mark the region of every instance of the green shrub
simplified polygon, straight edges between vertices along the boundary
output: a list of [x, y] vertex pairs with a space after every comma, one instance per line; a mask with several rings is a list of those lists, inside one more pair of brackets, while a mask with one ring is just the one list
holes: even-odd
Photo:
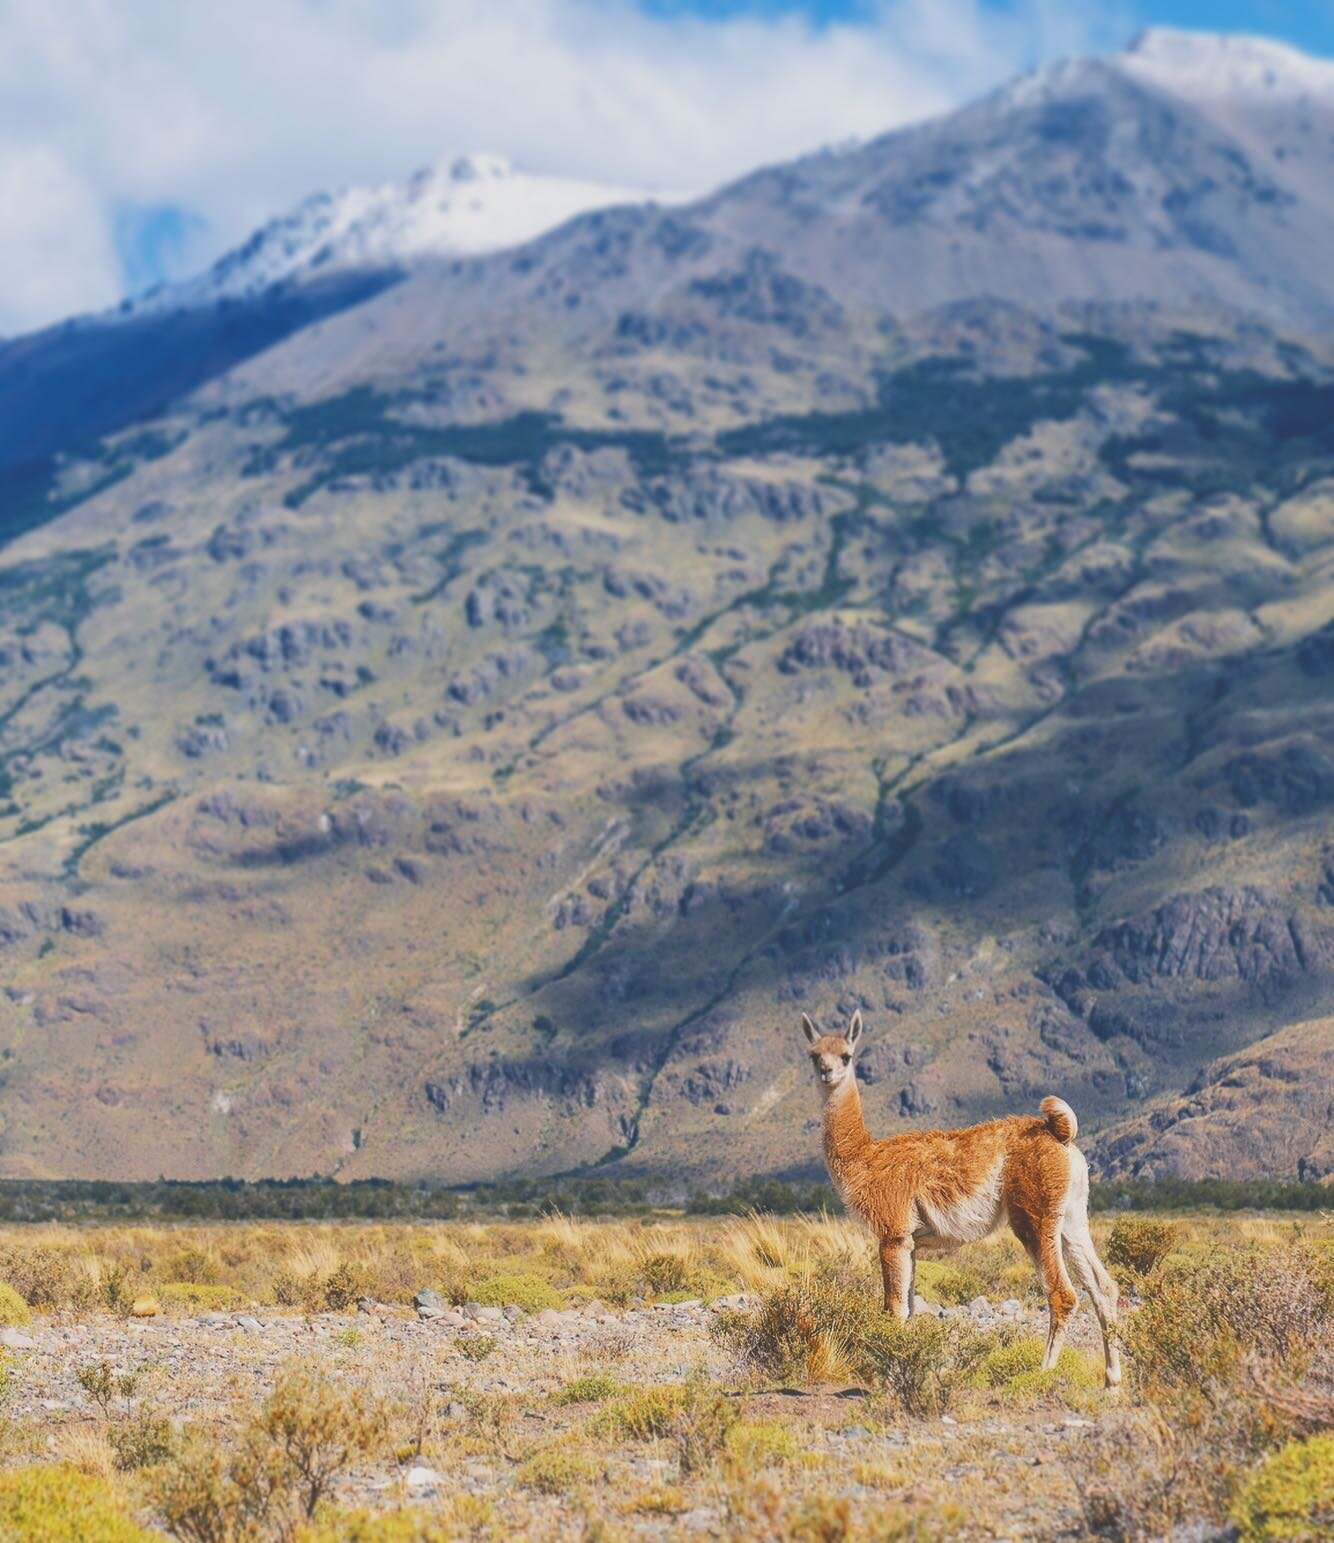
[[916, 1290], [927, 1300], [950, 1305], [965, 1304], [988, 1293], [988, 1284], [978, 1274], [930, 1260], [924, 1260], [917, 1263], [915, 1275]]
[[1180, 1229], [1175, 1223], [1150, 1217], [1122, 1216], [1114, 1224], [1103, 1251], [1105, 1260], [1126, 1284], [1135, 1285], [1162, 1263], [1176, 1246], [1180, 1238]]
[[223, 1543], [255, 1537], [291, 1537], [298, 1523], [311, 1520], [342, 1472], [355, 1462], [377, 1453], [388, 1437], [388, 1410], [361, 1391], [344, 1389], [317, 1372], [299, 1366], [281, 1371], [265, 1404], [254, 1413], [229, 1448], [210, 1434], [198, 1433], [157, 1471], [152, 1493], [171, 1533], [189, 1543]]
[[0, 1277], [9, 1283], [31, 1308], [59, 1308], [72, 1305], [86, 1305], [94, 1293], [92, 1282], [86, 1275], [80, 1278], [69, 1252], [45, 1246], [28, 1249], [15, 1247], [0, 1252]]
[[603, 1401], [616, 1396], [623, 1391], [622, 1385], [607, 1372], [585, 1374], [565, 1384], [552, 1395], [553, 1402], [563, 1405]]
[[1088, 1388], [1101, 1388], [1103, 1380], [1101, 1367], [1069, 1345], [1062, 1348], [1056, 1367], [1045, 1371], [1040, 1367], [1044, 1348], [1039, 1340], [1016, 1338], [987, 1352], [977, 1367], [976, 1379], [983, 1386], [1019, 1393], [1038, 1393], [1048, 1391], [1062, 1382]]
[[30, 1324], [32, 1316], [29, 1306], [14, 1288], [6, 1282], [0, 1280], [0, 1326], [20, 1326]]
[[1243, 1358], [1254, 1353], [1260, 1360], [1289, 1362], [1299, 1371], [1329, 1320], [1323, 1289], [1309, 1276], [1307, 1258], [1298, 1250], [1269, 1249], [1263, 1254], [1221, 1249], [1205, 1257], [1194, 1257], [1169, 1264], [1149, 1278], [1140, 1310], [1127, 1316], [1123, 1333], [1136, 1384], [1143, 1393], [1165, 1388], [1200, 1389], [1212, 1381], [1225, 1382], [1232, 1378]]
[[665, 1438], [687, 1398], [686, 1389], [681, 1385], [670, 1384], [636, 1388], [606, 1408], [597, 1418], [594, 1428], [597, 1433], [608, 1437], [642, 1441]]
[[690, 1273], [686, 1261], [674, 1254], [659, 1253], [647, 1258], [641, 1267], [641, 1274], [648, 1292], [653, 1296], [662, 1297], [677, 1294], [683, 1297], [693, 1294], [688, 1290]]
[[461, 1537], [470, 1536], [476, 1527], [485, 1526], [490, 1520], [489, 1506], [471, 1496], [455, 1496], [447, 1518], [414, 1508], [385, 1512], [376, 1512], [362, 1508], [354, 1510], [332, 1510], [322, 1514], [317, 1522], [303, 1526], [293, 1535], [293, 1543], [454, 1543]]
[[220, 1271], [217, 1263], [200, 1249], [188, 1248], [168, 1257], [162, 1268], [162, 1273], [172, 1281], [202, 1286], [217, 1285]]
[[153, 1535], [140, 1528], [128, 1517], [114, 1495], [99, 1481], [66, 1466], [37, 1465], [0, 1472], [0, 1537], [58, 1543], [152, 1543]]
[[748, 1472], [765, 1466], [783, 1464], [794, 1461], [800, 1456], [801, 1448], [796, 1436], [790, 1427], [777, 1421], [758, 1421], [740, 1420], [726, 1434], [725, 1447], [741, 1469]]
[[686, 1384], [680, 1405], [669, 1427], [676, 1449], [680, 1472], [682, 1477], [706, 1471], [723, 1449], [729, 1435], [739, 1420], [739, 1405], [720, 1390], [702, 1381], [692, 1381]]
[[145, 1411], [139, 1411], [133, 1418], [123, 1423], [112, 1423], [107, 1430], [107, 1439], [115, 1454], [117, 1467], [129, 1471], [154, 1466], [165, 1461], [172, 1456], [176, 1446], [173, 1428], [169, 1420], [155, 1416]]
[[604, 1466], [589, 1455], [563, 1440], [541, 1448], [529, 1455], [519, 1467], [517, 1477], [520, 1484], [544, 1494], [560, 1495], [598, 1481], [605, 1476]]
[[1231, 1518], [1238, 1529], [1241, 1543], [1266, 1543], [1270, 1540], [1313, 1540], [1329, 1538], [1334, 1532], [1334, 1435], [1322, 1434], [1289, 1443], [1267, 1458], [1239, 1492], [1231, 1509]]
[[547, 1309], [561, 1309], [563, 1305], [562, 1297], [543, 1277], [531, 1272], [512, 1272], [492, 1275], [473, 1288], [470, 1299], [484, 1305], [502, 1306], [515, 1305], [528, 1314]]
[[323, 1305], [330, 1311], [341, 1312], [354, 1305], [360, 1296], [365, 1295], [365, 1283], [359, 1271], [345, 1261], [325, 1280], [322, 1287]]
[[497, 1341], [493, 1335], [460, 1335], [455, 1342], [456, 1348], [465, 1358], [475, 1362], [481, 1362], [491, 1355], [497, 1347]]
[[229, 1286], [181, 1281], [173, 1281], [160, 1287], [156, 1294], [164, 1308], [176, 1307], [201, 1311], [227, 1312], [241, 1308], [248, 1304], [248, 1300], [241, 1291]]
[[728, 1312], [720, 1314], [713, 1327], [714, 1336], [732, 1349], [743, 1363], [768, 1376], [780, 1379], [800, 1378], [815, 1381], [828, 1377], [836, 1365], [847, 1365], [857, 1354], [855, 1348], [876, 1332], [885, 1319], [868, 1294], [823, 1277], [809, 1276], [794, 1280], [763, 1294], [757, 1307], [751, 1312]]
[[980, 1335], [956, 1321], [922, 1315], [905, 1322], [882, 1316], [862, 1341], [857, 1370], [882, 1386], [906, 1413], [920, 1417], [936, 1416], [946, 1409], [956, 1388], [971, 1380], [979, 1361], [996, 1342], [992, 1337]]

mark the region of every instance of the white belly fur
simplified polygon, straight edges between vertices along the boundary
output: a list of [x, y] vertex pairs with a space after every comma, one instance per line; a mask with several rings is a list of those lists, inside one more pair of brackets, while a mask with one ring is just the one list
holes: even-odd
[[919, 1197], [915, 1204], [920, 1225], [913, 1230], [918, 1246], [924, 1249], [946, 1250], [964, 1243], [983, 1239], [998, 1229], [1005, 1219], [1001, 1191], [1002, 1163], [998, 1161], [979, 1188], [946, 1205], [935, 1205]]

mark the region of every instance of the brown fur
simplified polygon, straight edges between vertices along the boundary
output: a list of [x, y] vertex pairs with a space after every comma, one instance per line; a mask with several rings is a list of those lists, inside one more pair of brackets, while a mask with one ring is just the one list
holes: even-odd
[[854, 1015], [847, 1035], [821, 1035], [803, 1014], [803, 1026], [824, 1096], [824, 1154], [831, 1178], [845, 1204], [868, 1224], [878, 1240], [886, 1311], [907, 1319], [913, 1310], [914, 1261], [917, 1250], [941, 1252], [987, 1236], [1007, 1222], [1034, 1262], [1049, 1303], [1049, 1330], [1043, 1366], [1054, 1365], [1077, 1300], [1066, 1266], [1066, 1257], [1093, 1299], [1102, 1326], [1108, 1386], [1120, 1381], [1115, 1339], [1116, 1287], [1096, 1254], [1087, 1225], [1087, 1165], [1073, 1142], [1078, 1126], [1073, 1110], [1057, 1097], [1043, 1099], [1040, 1116], [1013, 1116], [961, 1129], [914, 1131], [875, 1141], [866, 1130], [853, 1062], [862, 1029], [860, 1013]]

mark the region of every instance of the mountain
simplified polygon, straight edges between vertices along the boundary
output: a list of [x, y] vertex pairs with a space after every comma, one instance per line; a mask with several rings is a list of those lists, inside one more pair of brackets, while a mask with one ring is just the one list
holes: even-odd
[[589, 210], [620, 204], [631, 205], [647, 201], [646, 193], [578, 180], [522, 173], [496, 155], [471, 155], [420, 170], [407, 181], [312, 195], [289, 213], [269, 222], [197, 279], [161, 286], [124, 306], [119, 315], [134, 316], [253, 298], [281, 282], [348, 270], [405, 267], [426, 259], [487, 252], [518, 245]]
[[967, 1120], [1067, 1096], [1107, 1172], [1200, 1172], [1252, 1163], [1318, 1178], [1329, 1172], [1310, 1075], [1330, 1019], [1334, 966], [1334, 700], [1334, 342], [1318, 239], [1330, 218], [1321, 66], [1247, 43], [1226, 92], [1200, 93], [1237, 44], [1153, 34], [1125, 55], [1045, 70], [943, 120], [755, 174], [693, 205], [596, 209], [513, 250], [286, 280], [249, 298], [63, 328], [0, 350], [0, 467], [8, 476], [0, 567], [0, 1172], [11, 1175], [428, 1174], [460, 1181], [596, 1167], [710, 1181], [819, 1166], [814, 1100], [795, 1022], [866, 1012], [865, 1099], [875, 1129]]

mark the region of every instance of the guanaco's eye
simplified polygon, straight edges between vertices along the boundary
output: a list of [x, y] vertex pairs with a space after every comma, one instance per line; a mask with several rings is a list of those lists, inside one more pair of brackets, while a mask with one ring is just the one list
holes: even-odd
[[851, 1057], [850, 1053], [844, 1053], [841, 1057], [843, 1064], [846, 1065], [850, 1063]]

